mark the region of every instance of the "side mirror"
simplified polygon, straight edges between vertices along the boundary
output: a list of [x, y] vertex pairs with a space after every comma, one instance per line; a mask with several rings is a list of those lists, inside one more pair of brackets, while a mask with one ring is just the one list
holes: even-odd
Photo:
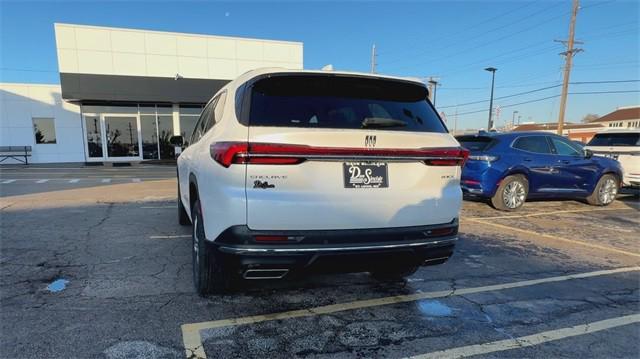
[[184, 140], [182, 136], [178, 135], [176, 136], [171, 136], [169, 140], [170, 143], [175, 146], [183, 146], [184, 142]]
[[593, 157], [593, 153], [592, 151], [588, 149], [585, 149], [583, 150], [584, 156], [587, 159], [589, 159]]

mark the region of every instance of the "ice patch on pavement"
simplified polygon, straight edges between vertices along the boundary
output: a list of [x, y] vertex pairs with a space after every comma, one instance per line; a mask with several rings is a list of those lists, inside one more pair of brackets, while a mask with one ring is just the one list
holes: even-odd
[[124, 341], [116, 344], [106, 349], [104, 353], [107, 359], [122, 359], [135, 358], [140, 359], [171, 358], [177, 358], [180, 354], [175, 350], [170, 348], [162, 347], [146, 341]]
[[67, 284], [69, 283], [69, 281], [65, 279], [57, 279], [48, 285], [46, 288], [49, 291], [55, 293], [59, 292], [65, 289]]
[[435, 300], [422, 300], [417, 303], [419, 309], [422, 313], [427, 316], [441, 317], [450, 316], [452, 313], [452, 309], [446, 305], [439, 301]]

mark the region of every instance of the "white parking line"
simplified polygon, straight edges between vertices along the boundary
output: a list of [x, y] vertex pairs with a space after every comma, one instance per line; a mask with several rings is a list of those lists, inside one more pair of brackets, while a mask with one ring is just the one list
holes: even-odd
[[276, 320], [280, 320], [328, 314], [344, 311], [394, 304], [412, 302], [425, 299], [431, 299], [494, 291], [506, 289], [519, 288], [548, 283], [559, 282], [576, 279], [581, 279], [613, 274], [640, 271], [640, 266], [635, 266], [567, 275], [499, 284], [479, 287], [463, 288], [431, 292], [423, 292], [342, 303], [304, 309], [261, 315], [185, 324], [181, 326], [186, 357], [206, 358], [200, 334], [200, 330], [231, 326], [236, 326]]
[[67, 182], [69, 183], [77, 183], [81, 180], [79, 179], [72, 179]]
[[101, 183], [109, 183], [111, 182], [111, 178], [103, 178], [101, 181]]
[[635, 314], [608, 319], [561, 329], [546, 331], [531, 335], [487, 343], [448, 349], [411, 357], [409, 359], [457, 358], [462, 358], [476, 355], [492, 353], [509, 350], [533, 346], [548, 342], [587, 334], [640, 322], [640, 314]]
[[141, 179], [139, 178], [134, 178], [133, 177], [132, 182], [137, 183], [141, 182]]
[[49, 181], [49, 179], [42, 179], [35, 182], [38, 184], [40, 184], [45, 183]]
[[148, 238], [153, 239], [166, 239], [185, 238], [191, 238], [191, 235], [169, 235], [165, 236], [151, 236]]
[[2, 181], [2, 184], [8, 184], [12, 183], [16, 181], [15, 179], [9, 179], [11, 180], [6, 180]]

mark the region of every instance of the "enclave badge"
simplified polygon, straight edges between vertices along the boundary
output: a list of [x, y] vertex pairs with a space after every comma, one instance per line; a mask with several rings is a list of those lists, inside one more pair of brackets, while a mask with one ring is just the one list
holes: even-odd
[[376, 136], [374, 135], [367, 135], [365, 138], [365, 147], [367, 148], [371, 148], [375, 147], [376, 143]]

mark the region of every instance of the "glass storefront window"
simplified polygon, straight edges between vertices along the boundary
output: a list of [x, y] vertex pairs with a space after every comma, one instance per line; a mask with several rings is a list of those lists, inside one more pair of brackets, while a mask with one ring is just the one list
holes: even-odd
[[158, 159], [158, 141], [156, 121], [156, 114], [142, 114], [143, 112], [141, 108], [140, 120], [141, 134], [142, 135], [143, 159]]
[[[136, 106], [114, 106], [82, 105], [87, 148], [87, 158], [95, 160], [122, 157], [148, 160], [159, 159], [175, 159], [175, 147], [168, 141], [174, 134], [173, 105], [167, 104], [141, 104]], [[182, 105], [180, 109], [179, 116], [181, 131], [186, 138], [190, 136], [202, 110], [202, 105]]]
[[88, 157], [93, 158], [103, 158], [102, 140], [101, 131], [100, 116], [85, 116], [85, 129], [87, 141], [87, 145]]
[[158, 127], [157, 125], [158, 133], [159, 148], [160, 154], [160, 159], [171, 159], [175, 158], [175, 153], [174, 146], [169, 141], [174, 132], [173, 125], [173, 115], [165, 115], [159, 114], [157, 117]]
[[53, 118], [36, 118], [32, 118], [35, 140], [36, 144], [56, 144], [55, 122]]
[[106, 113], [115, 114], [131, 114], [133, 115], [138, 113], [138, 106], [103, 106], [83, 105], [82, 108], [83, 113], [97, 113], [97, 114], [101, 113], [108, 114]]
[[184, 147], [187, 147], [189, 145], [188, 141], [192, 134], [198, 119], [202, 110], [202, 106], [180, 106], [180, 128], [181, 134], [185, 141]]
[[107, 144], [107, 153], [108, 157], [138, 157], [139, 153], [138, 128], [136, 116], [104, 116], [104, 121]]

